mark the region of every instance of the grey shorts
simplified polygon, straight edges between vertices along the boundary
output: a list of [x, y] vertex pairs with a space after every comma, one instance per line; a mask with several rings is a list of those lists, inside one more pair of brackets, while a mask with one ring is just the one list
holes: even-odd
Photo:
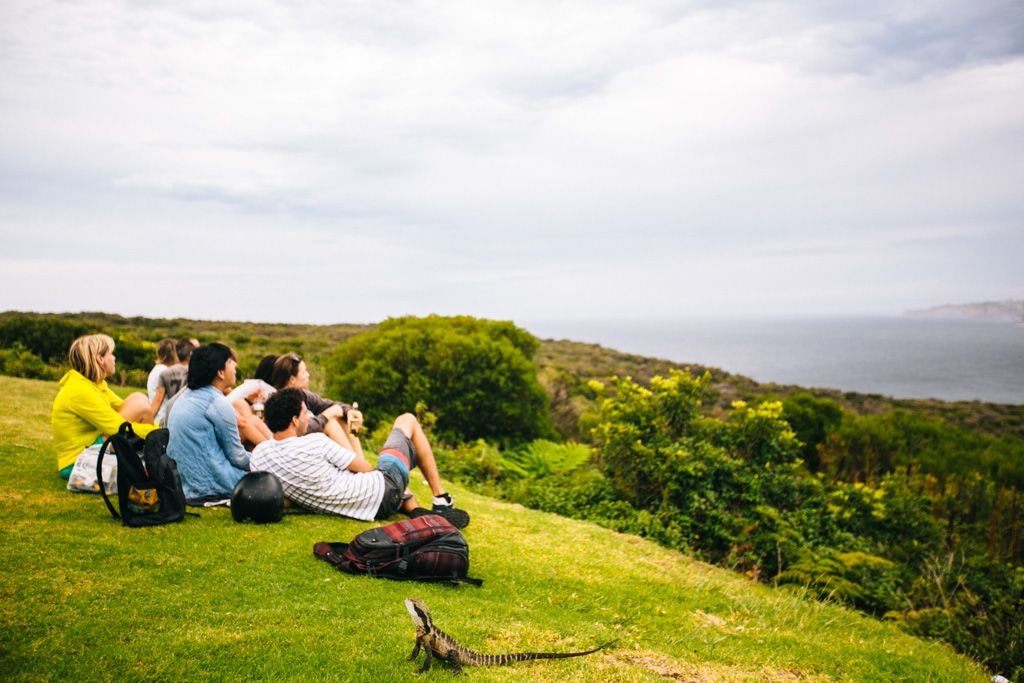
[[390, 517], [398, 511], [407, 496], [406, 492], [410, 479], [409, 470], [417, 465], [416, 450], [410, 439], [400, 429], [393, 429], [380, 452], [376, 468], [384, 474], [385, 489], [384, 496], [376, 514], [378, 520]]

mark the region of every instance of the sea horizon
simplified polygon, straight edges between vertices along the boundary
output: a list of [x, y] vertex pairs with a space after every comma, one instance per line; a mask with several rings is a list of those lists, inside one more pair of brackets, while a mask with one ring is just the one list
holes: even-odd
[[709, 367], [762, 382], [907, 398], [1024, 404], [1024, 324], [1016, 322], [877, 313], [853, 315], [816, 315], [764, 316], [707, 315], [682, 318], [595, 320], [535, 320], [521, 324], [539, 338], [593, 343], [622, 352]]

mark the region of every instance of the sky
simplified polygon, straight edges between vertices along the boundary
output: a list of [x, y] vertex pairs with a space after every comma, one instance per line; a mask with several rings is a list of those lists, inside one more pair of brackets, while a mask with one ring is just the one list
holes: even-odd
[[5, 0], [0, 4], [0, 310], [103, 311], [132, 315], [282, 322], [374, 322], [396, 315], [465, 314], [520, 322], [694, 317], [891, 314], [946, 303], [1024, 298], [1024, 4], [1017, 0], [810, 2], [530, 2], [283, 2], [243, 0], [172, 2]]

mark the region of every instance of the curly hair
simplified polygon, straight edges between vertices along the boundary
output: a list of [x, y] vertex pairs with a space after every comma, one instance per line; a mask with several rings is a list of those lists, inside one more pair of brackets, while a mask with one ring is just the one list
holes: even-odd
[[266, 401], [264, 411], [264, 418], [268, 428], [275, 433], [287, 430], [293, 418], [298, 417], [301, 413], [304, 400], [304, 395], [302, 390], [294, 389], [284, 389], [277, 392]]

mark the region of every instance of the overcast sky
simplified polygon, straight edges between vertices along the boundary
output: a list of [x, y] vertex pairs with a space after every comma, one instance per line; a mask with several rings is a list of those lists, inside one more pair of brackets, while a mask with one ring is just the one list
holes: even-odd
[[1018, 0], [807, 2], [275, 2], [255, 0], [168, 2], [0, 2], [0, 310], [78, 311], [284, 322], [371, 322], [399, 314], [460, 313], [520, 321], [599, 318], [891, 313], [934, 304], [1024, 297], [1024, 4]]

